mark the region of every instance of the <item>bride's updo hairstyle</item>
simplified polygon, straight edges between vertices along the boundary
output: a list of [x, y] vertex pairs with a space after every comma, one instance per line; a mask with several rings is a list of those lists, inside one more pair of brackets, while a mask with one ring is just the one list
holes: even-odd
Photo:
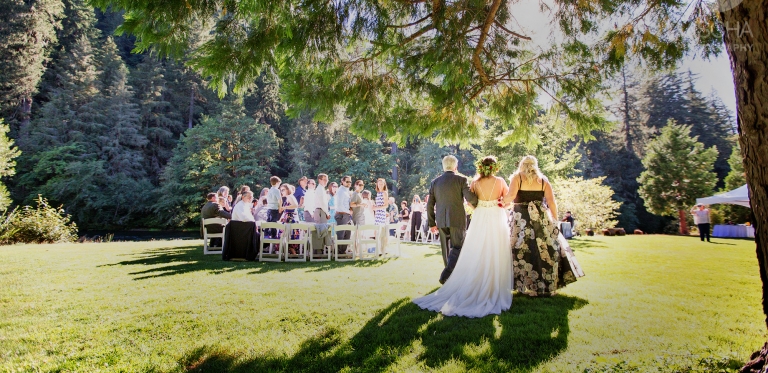
[[493, 176], [497, 173], [501, 166], [497, 160], [496, 156], [486, 156], [475, 163], [477, 171], [477, 175], [475, 179], [478, 179]]
[[541, 172], [538, 166], [538, 161], [533, 155], [528, 155], [523, 157], [519, 164], [517, 171], [512, 175], [510, 177], [510, 182], [515, 176], [519, 174], [525, 180], [529, 182], [540, 181], [544, 181], [546, 178]]

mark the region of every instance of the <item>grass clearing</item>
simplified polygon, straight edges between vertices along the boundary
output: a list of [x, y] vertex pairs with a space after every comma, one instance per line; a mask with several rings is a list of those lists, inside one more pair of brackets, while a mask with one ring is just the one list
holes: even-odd
[[268, 263], [222, 262], [219, 256], [202, 256], [202, 241], [123, 242], [119, 243], [0, 246], [0, 371], [151, 371], [155, 372], [218, 371], [494, 371], [535, 372], [694, 371], [733, 371], [767, 340], [760, 306], [761, 288], [753, 241], [715, 239], [713, 244], [701, 243], [696, 237], [642, 236], [581, 238], [570, 241], [587, 276], [552, 298], [533, 299], [515, 295], [511, 311], [478, 319], [453, 318], [418, 309], [409, 300], [437, 289], [442, 262], [438, 246], [402, 245], [403, 258], [372, 262]]

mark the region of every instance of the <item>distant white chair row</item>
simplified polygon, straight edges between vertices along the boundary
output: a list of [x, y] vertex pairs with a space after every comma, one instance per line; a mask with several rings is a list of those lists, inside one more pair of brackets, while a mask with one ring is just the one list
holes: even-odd
[[[397, 257], [401, 256], [399, 235], [391, 236], [384, 248], [384, 235], [388, 235], [390, 230], [398, 231], [397, 224], [391, 224], [387, 226], [365, 225], [360, 226], [346, 225], [333, 225], [330, 233], [332, 245], [325, 245], [321, 248], [313, 247], [311, 236], [315, 229], [315, 225], [298, 223], [290, 224], [290, 231], [285, 230], [289, 227], [285, 223], [261, 223], [259, 260], [278, 262], [284, 260], [288, 262], [317, 261], [329, 261], [333, 259], [337, 261], [368, 260], [378, 259], [381, 253], [382, 257], [393, 256]], [[282, 232], [278, 238], [271, 238], [266, 236], [266, 231], [271, 229]], [[337, 239], [337, 232], [350, 231], [350, 239]], [[289, 245], [296, 245], [297, 250], [295, 254], [289, 254]], [[347, 252], [339, 253], [339, 246], [347, 246]], [[298, 231], [298, 237], [293, 240], [291, 231]], [[390, 246], [394, 246], [394, 250], [390, 250]]]

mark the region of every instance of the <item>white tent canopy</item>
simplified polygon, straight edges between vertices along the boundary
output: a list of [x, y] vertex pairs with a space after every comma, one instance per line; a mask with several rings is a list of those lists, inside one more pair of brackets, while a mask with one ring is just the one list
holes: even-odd
[[745, 183], [745, 185], [736, 189], [723, 193], [708, 197], [700, 198], [697, 199], [697, 204], [711, 205], [712, 204], [732, 204], [744, 206], [750, 208], [750, 203], [747, 186]]

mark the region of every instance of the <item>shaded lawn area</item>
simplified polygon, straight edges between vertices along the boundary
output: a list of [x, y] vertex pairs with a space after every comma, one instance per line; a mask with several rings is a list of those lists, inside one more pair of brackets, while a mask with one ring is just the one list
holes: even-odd
[[203, 256], [201, 241], [10, 246], [0, 247], [0, 371], [151, 371], [155, 372], [270, 371], [541, 371], [545, 372], [662, 371], [735, 371], [766, 339], [760, 304], [761, 288], [753, 241], [715, 239], [716, 244], [701, 243], [697, 238], [666, 236], [586, 237], [570, 241], [587, 276], [552, 298], [530, 298], [515, 295], [511, 311], [478, 319], [447, 317], [417, 308], [409, 300], [437, 289], [442, 262], [438, 247], [429, 245], [404, 245], [402, 258], [373, 262], [269, 263], [221, 262], [219, 255]]

